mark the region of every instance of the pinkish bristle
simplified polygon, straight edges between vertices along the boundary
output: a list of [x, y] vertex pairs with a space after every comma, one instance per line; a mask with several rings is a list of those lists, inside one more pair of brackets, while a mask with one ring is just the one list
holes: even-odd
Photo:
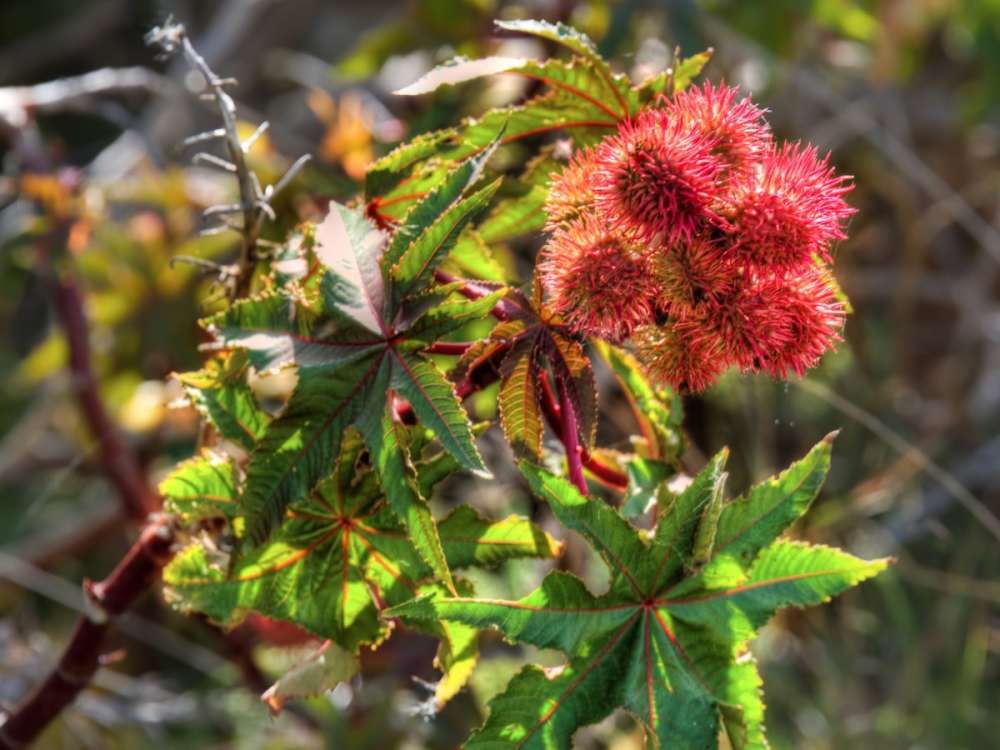
[[730, 197], [732, 242], [731, 249], [735, 259], [761, 267], [779, 271], [791, 271], [807, 266], [816, 258], [828, 261], [830, 243], [845, 238], [844, 223], [855, 211], [842, 197], [851, 189], [849, 178], [836, 175], [826, 159], [819, 159], [815, 148], [786, 143], [782, 147], [769, 150], [753, 177], [735, 186]]
[[714, 219], [712, 208], [716, 191], [716, 179], [723, 165], [711, 151], [712, 142], [696, 131], [671, 120], [663, 110], [645, 110], [634, 119], [620, 125], [618, 133], [605, 139], [595, 150], [594, 194], [596, 207], [622, 232], [646, 241], [658, 238], [669, 244], [679, 240], [691, 240], [705, 222]]
[[582, 217], [555, 232], [543, 250], [539, 264], [541, 278], [554, 310], [561, 315], [569, 326], [581, 334], [619, 341], [628, 337], [634, 328], [652, 317], [651, 278], [644, 257], [617, 233], [591, 217]]

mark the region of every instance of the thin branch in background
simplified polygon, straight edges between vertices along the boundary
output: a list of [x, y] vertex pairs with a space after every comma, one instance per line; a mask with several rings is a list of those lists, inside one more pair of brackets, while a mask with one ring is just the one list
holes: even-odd
[[848, 417], [865, 427], [899, 453], [912, 459], [919, 469], [934, 479], [981, 524], [996, 540], [1000, 543], [1000, 519], [950, 472], [931, 458], [928, 454], [896, 432], [870, 412], [842, 397], [821, 383], [807, 379], [791, 381], [799, 388], [821, 399]]
[[[147, 618], [126, 612], [117, 619], [116, 628], [136, 640], [171, 657], [210, 678], [221, 681], [220, 673], [227, 662], [214, 652], [179, 635], [175, 631]], [[7, 580], [18, 586], [85, 615], [89, 612], [85, 597], [79, 586], [65, 579], [44, 570], [24, 559], [0, 550], [0, 580]]]
[[100, 393], [91, 360], [89, 333], [82, 295], [72, 276], [65, 275], [52, 283], [52, 291], [56, 312], [65, 335], [69, 351], [69, 367], [73, 389], [89, 430], [97, 442], [101, 463], [107, 476], [114, 486], [125, 510], [133, 519], [141, 521], [160, 506], [160, 498], [149, 486], [136, 458], [108, 413]]
[[[185, 145], [221, 140], [225, 145], [228, 160], [205, 152], [194, 154], [193, 161], [217, 167], [233, 174], [237, 178], [240, 200], [235, 204], [210, 207], [205, 213], [206, 217], [221, 216], [223, 223], [210, 229], [238, 231], [241, 238], [241, 249], [235, 272], [220, 280], [228, 283], [231, 299], [245, 297], [249, 292], [256, 261], [260, 232], [264, 219], [275, 219], [271, 202], [298, 174], [311, 157], [305, 154], [297, 159], [275, 185], [262, 188], [259, 181], [247, 164], [246, 156], [251, 146], [270, 127], [267, 121], [262, 122], [246, 141], [241, 141], [237, 127], [237, 116], [235, 103], [225, 88], [236, 83], [233, 79], [219, 77], [193, 46], [182, 24], [169, 20], [164, 25], [156, 27], [146, 35], [146, 44], [158, 48], [165, 56], [181, 51], [193, 69], [200, 73], [209, 89], [208, 97], [216, 102], [224, 127], [193, 136], [185, 140]], [[225, 220], [226, 214], [240, 214], [240, 224], [232, 224]]]

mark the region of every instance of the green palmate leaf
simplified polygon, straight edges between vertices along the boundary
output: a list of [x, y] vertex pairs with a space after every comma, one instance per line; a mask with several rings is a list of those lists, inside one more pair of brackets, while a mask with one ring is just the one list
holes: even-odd
[[500, 185], [500, 178], [465, 199], [455, 203], [443, 213], [413, 241], [399, 260], [392, 268], [391, 275], [402, 295], [427, 286], [432, 279], [434, 270], [440, 265], [457, 240], [463, 229], [486, 209]]
[[180, 516], [187, 523], [214, 516], [232, 517], [236, 514], [238, 493], [237, 487], [238, 471], [234, 461], [229, 457], [206, 450], [201, 455], [181, 463], [160, 483], [158, 490], [164, 501], [164, 511]]
[[[388, 625], [379, 619], [379, 610], [421, 595], [441, 595], [442, 587], [428, 582], [434, 571], [415, 550], [412, 530], [400, 522], [374, 473], [362, 467], [363, 441], [352, 431], [338, 454], [335, 472], [304, 499], [291, 505], [282, 524], [267, 543], [230, 561], [214, 549], [196, 543], [181, 551], [163, 574], [173, 600], [183, 608], [196, 610], [227, 626], [235, 625], [250, 611], [294, 623], [351, 651], [361, 644], [377, 643], [388, 633]], [[469, 508], [461, 508], [440, 523], [440, 544], [451, 568], [492, 565], [514, 558], [554, 556], [560, 550], [557, 542], [524, 519], [513, 516], [498, 522], [487, 521]], [[442, 478], [456, 465], [451, 455], [443, 454], [416, 465], [423, 491], [430, 492], [434, 480]], [[469, 657], [469, 633], [447, 626], [456, 639], [449, 643], [446, 658], [457, 667]], [[440, 636], [445, 632], [432, 623], [424, 629]], [[457, 590], [469, 593], [460, 580], [456, 582]]]
[[246, 382], [246, 357], [240, 352], [221, 360], [212, 360], [202, 370], [180, 374], [177, 377], [195, 408], [218, 430], [220, 436], [235, 443], [248, 450], [252, 450], [270, 422], [270, 416], [260, 408], [252, 391]]
[[564, 651], [570, 659], [557, 673], [527, 666], [491, 704], [487, 723], [469, 739], [466, 747], [568, 748], [576, 728], [600, 721], [618, 707], [625, 707], [642, 721], [655, 746], [677, 750], [716, 748], [721, 730], [736, 750], [765, 749], [761, 683], [746, 644], [779, 607], [818, 604], [884, 569], [886, 560], [866, 562], [839, 551], [776, 538], [806, 507], [820, 486], [806, 477], [821, 477], [830, 446], [826, 441], [785, 473], [753, 489], [746, 500], [722, 504], [725, 452], [715, 457], [686, 491], [661, 508], [661, 520], [650, 540], [604, 503], [582, 497], [571, 483], [530, 464], [521, 466], [534, 492], [546, 501], [562, 524], [584, 536], [607, 564], [612, 577], [607, 594], [595, 597], [576, 577], [560, 572], [549, 574], [537, 591], [518, 601], [486, 600], [463, 597], [418, 598], [393, 608], [388, 614], [417, 622], [443, 619], [477, 627], [497, 627], [511, 640]]
[[[256, 366], [275, 366], [289, 361], [298, 365], [298, 384], [283, 413], [268, 426], [251, 458], [241, 501], [247, 517], [247, 538], [258, 544], [281, 522], [288, 506], [305, 496], [330, 469], [347, 427], [358, 423], [373, 456], [384, 456], [376, 465], [389, 491], [390, 506], [409, 523], [417, 550], [443, 581], [452, 585], [428, 509], [410, 480], [400, 481], [409, 458], [391, 454], [404, 446], [393, 438], [396, 396], [407, 399], [415, 415], [430, 429], [463, 469], [485, 473], [468, 421], [451, 384], [421, 349], [475, 319], [487, 316], [497, 297], [459, 306], [443, 295], [428, 295], [424, 289], [431, 281], [424, 270], [395, 278], [406, 283], [403, 293], [388, 293], [382, 254], [386, 238], [361, 213], [334, 204], [325, 220], [315, 229], [315, 253], [323, 267], [316, 293], [301, 300], [278, 294], [240, 304], [209, 322], [221, 346], [244, 348]], [[461, 174], [447, 185], [452, 207], [404, 246], [402, 262], [426, 248], [429, 235], [446, 245], [436, 230], [469, 200], [458, 197], [481, 170], [481, 161], [460, 168]], [[432, 269], [441, 250], [424, 256], [424, 269]], [[432, 193], [425, 200], [440, 208], [443, 193]], [[422, 219], [431, 216], [421, 203], [411, 212]]]
[[[423, 235], [465, 196], [475, 183], [481, 179], [485, 166], [495, 151], [497, 143], [492, 143], [480, 153], [460, 164], [445, 175], [405, 216], [390, 242], [382, 260], [384, 270], [388, 270], [398, 263], [414, 242]], [[460, 213], [448, 224], [454, 229], [454, 223], [465, 213]], [[462, 222], [463, 228], [467, 222]]]
[[443, 143], [451, 139], [454, 134], [449, 128], [420, 135], [402, 144], [370, 166], [366, 174], [365, 183], [365, 194], [370, 199], [385, 194], [399, 183], [415, 165], [435, 155], [441, 147]]
[[[384, 180], [385, 190], [374, 198], [376, 207], [391, 218], [396, 218], [425, 191], [440, 184], [447, 163], [476, 156], [495, 142], [506, 144], [533, 136], [564, 130], [577, 145], [590, 145], [616, 128], [619, 122], [638, 111], [641, 99], [626, 77], [612, 73], [606, 63], [593, 52], [586, 52], [593, 46], [583, 35], [564, 33], [565, 27], [537, 24], [512, 29], [554, 38], [563, 37], [578, 55], [569, 61], [553, 59], [542, 62], [497, 57], [474, 61], [458, 60], [437, 68], [399, 94], [426, 93], [441, 85], [460, 83], [482, 76], [503, 73], [520, 75], [544, 83], [548, 91], [521, 104], [493, 109], [476, 118], [469, 118], [450, 132], [447, 142], [434, 140], [433, 145], [420, 144], [405, 154], [428, 160], [418, 169], [406, 158], [398, 158], [408, 171], [405, 183], [399, 180], [391, 184]], [[515, 212], [524, 213], [544, 198], [545, 187], [530, 190], [530, 202]], [[533, 212], [532, 219], [537, 222], [542, 218]]]

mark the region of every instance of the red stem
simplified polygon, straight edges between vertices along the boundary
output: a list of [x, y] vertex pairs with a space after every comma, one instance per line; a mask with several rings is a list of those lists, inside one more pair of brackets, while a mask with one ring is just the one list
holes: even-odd
[[451, 355], [461, 355], [474, 345], [475, 342], [457, 342], [437, 341], [423, 351], [430, 354]]
[[557, 384], [560, 400], [562, 442], [564, 443], [567, 458], [569, 477], [583, 495], [588, 495], [588, 489], [583, 471], [581, 452], [578, 433], [579, 428], [575, 410], [568, 388], [563, 380], [559, 379]]
[[84, 589], [91, 605], [89, 614], [80, 617], [55, 670], [11, 712], [0, 728], [0, 750], [12, 750], [25, 747], [34, 741], [51, 721], [86, 687], [101, 664], [100, 651], [112, 618], [122, 613], [147, 589], [173, 555], [174, 529], [167, 520], [157, 520], [147, 525], [126, 555], [107, 578], [97, 583], [85, 582]]
[[[583, 466], [596, 478], [606, 485], [615, 490], [622, 491], [626, 489], [628, 484], [628, 479], [626, 475], [601, 461], [581, 445], [580, 450], [580, 456]], [[550, 427], [560, 441], [564, 443], [561, 410], [560, 405], [551, 387], [547, 373], [542, 372], [540, 377], [542, 410]]]

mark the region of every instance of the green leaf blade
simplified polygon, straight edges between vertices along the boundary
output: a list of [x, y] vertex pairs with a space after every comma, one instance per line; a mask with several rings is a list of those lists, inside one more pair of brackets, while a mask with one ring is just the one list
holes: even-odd
[[601, 554], [613, 574], [613, 589], [617, 583], [640, 596], [647, 592], [651, 570], [649, 558], [649, 547], [640, 539], [636, 530], [615, 511], [602, 503], [597, 503], [582, 496], [571, 482], [528, 463], [521, 463], [521, 469], [535, 495], [545, 500], [562, 524], [584, 536]]
[[471, 506], [463, 505], [455, 509], [439, 523], [438, 528], [443, 548], [450, 565], [454, 568], [462, 568], [472, 566], [495, 566], [507, 560], [517, 558], [549, 558], [558, 556], [562, 550], [562, 544], [525, 518], [513, 515], [498, 521], [491, 521], [482, 517]]
[[762, 551], [747, 574], [725, 557], [666, 597], [664, 605], [673, 616], [688, 622], [698, 623], [717, 631], [736, 644], [743, 644], [780, 609], [787, 606], [804, 607], [818, 605], [884, 570], [889, 560], [864, 561], [840, 550], [824, 546], [814, 546], [789, 540], [779, 540]]
[[392, 350], [392, 386], [398, 393], [409, 401], [417, 417], [423, 425], [432, 430], [444, 448], [456, 458], [462, 467], [481, 476], [490, 477], [476, 446], [468, 416], [457, 397], [453, 386], [433, 363], [417, 355]]
[[384, 282], [380, 262], [386, 237], [360, 212], [331, 201], [327, 215], [315, 230], [315, 252], [317, 257], [331, 273], [332, 282], [327, 287], [326, 295], [331, 305], [360, 326], [377, 336], [385, 332], [382, 315], [385, 298]]
[[715, 548], [717, 552], [737, 559], [746, 566], [755, 558], [758, 552], [769, 544], [804, 514], [824, 483], [829, 467], [834, 435], [829, 435], [812, 449], [807, 455], [780, 474], [753, 487], [747, 497], [730, 503], [723, 509], [718, 525]]
[[376, 398], [361, 415], [358, 426], [372, 455], [372, 461], [377, 471], [390, 507], [406, 527], [411, 542], [422, 559], [451, 592], [455, 593], [455, 584], [439, 536], [437, 527], [426, 501], [420, 496], [416, 483], [415, 472], [409, 459], [404, 426], [394, 419], [391, 404], [383, 397], [389, 386], [389, 365], [378, 378], [378, 385], [374, 391]]
[[213, 516], [232, 517], [237, 509], [237, 468], [232, 459], [222, 455], [206, 452], [199, 456], [180, 463], [159, 485], [159, 492], [164, 500], [164, 510], [169, 513], [178, 514], [187, 524]]
[[416, 237], [392, 268], [391, 275], [398, 286], [400, 297], [429, 286], [434, 270], [443, 260], [465, 227], [486, 209], [499, 187], [502, 177], [462, 200], [457, 201], [437, 217], [435, 221]]
[[299, 382], [284, 412], [269, 426], [250, 462], [241, 504], [247, 516], [247, 536], [254, 543], [261, 543], [281, 521], [288, 506], [307, 495], [316, 483], [330, 472], [345, 430], [358, 416], [372, 389], [375, 374], [381, 367], [384, 355], [375, 355], [331, 371], [315, 373], [301, 372]]

